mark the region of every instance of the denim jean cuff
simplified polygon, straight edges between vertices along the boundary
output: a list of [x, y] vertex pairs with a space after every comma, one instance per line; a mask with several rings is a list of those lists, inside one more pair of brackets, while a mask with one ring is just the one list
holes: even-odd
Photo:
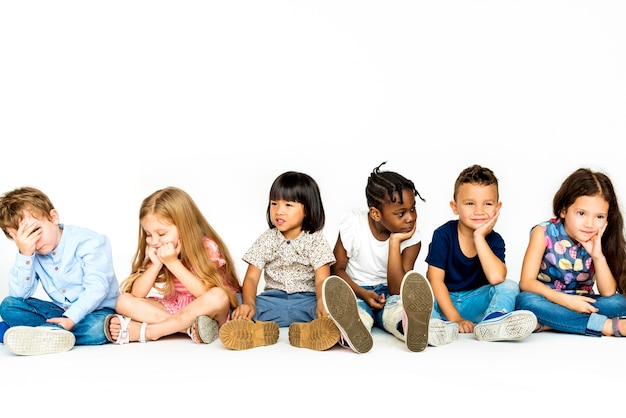
[[587, 335], [596, 336], [602, 336], [602, 329], [605, 323], [608, 318], [604, 315], [599, 314], [595, 313], [591, 313], [587, 323], [586, 332]]

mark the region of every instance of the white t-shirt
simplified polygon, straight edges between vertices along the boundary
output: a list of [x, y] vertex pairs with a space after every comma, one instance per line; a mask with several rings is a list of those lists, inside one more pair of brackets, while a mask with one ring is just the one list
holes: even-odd
[[[340, 237], [347, 254], [348, 260], [346, 268], [346, 272], [353, 281], [360, 286], [375, 286], [381, 284], [387, 285], [387, 270], [389, 246], [389, 239], [380, 242], [373, 236], [368, 223], [369, 210], [353, 210], [343, 215], [340, 221], [339, 228]], [[402, 242], [400, 246], [401, 251], [408, 247], [421, 242], [421, 235], [417, 228], [412, 237]]]

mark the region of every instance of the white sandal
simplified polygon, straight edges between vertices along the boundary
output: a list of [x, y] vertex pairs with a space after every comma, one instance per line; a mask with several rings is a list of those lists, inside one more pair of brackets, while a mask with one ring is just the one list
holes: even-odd
[[[130, 335], [128, 331], [128, 326], [131, 321], [131, 317], [126, 317], [122, 315], [116, 314], [110, 314], [105, 318], [104, 331], [108, 341], [112, 343], [120, 345], [124, 344], [128, 344], [130, 341]], [[110, 333], [110, 322], [113, 317], [117, 317], [119, 319], [121, 328], [120, 333], [117, 340], [113, 340], [113, 339]], [[143, 343], [147, 342], [145, 334], [148, 323], [143, 322], [141, 325], [140, 330], [139, 342]]]
[[145, 334], [146, 333], [147, 323], [143, 322], [141, 325], [140, 330], [140, 335], [139, 342], [141, 343], [145, 343], [147, 342]]
[[[104, 320], [104, 333], [109, 341], [115, 344], [128, 344], [130, 341], [130, 335], [128, 335], [128, 324], [130, 324], [130, 318], [122, 315], [115, 314], [108, 315]], [[111, 319], [116, 316], [120, 323], [120, 335], [117, 336], [117, 340], [114, 340], [111, 336], [110, 325], [111, 327]]]
[[[104, 332], [108, 341], [112, 343], [120, 345], [130, 343], [130, 338], [129, 333], [127, 327], [131, 320], [131, 318], [127, 317], [117, 314], [110, 314], [105, 318], [104, 327]], [[110, 333], [110, 322], [113, 317], [117, 317], [120, 322], [121, 329], [118, 337], [115, 341], [112, 337]]]

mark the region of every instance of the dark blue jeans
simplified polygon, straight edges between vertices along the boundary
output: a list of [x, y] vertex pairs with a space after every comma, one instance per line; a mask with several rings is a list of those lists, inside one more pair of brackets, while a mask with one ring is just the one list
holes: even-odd
[[[24, 299], [20, 297], [12, 297], [10, 296], [5, 298], [0, 306], [0, 316], [10, 327], [17, 326], [41, 326], [60, 327], [55, 324], [47, 323], [46, 320], [50, 318], [57, 318], [63, 316], [64, 310], [51, 302], [33, 298]], [[107, 315], [115, 313], [114, 309], [104, 308], [95, 311], [89, 314], [75, 325], [71, 331], [75, 335], [76, 341], [76, 345], [99, 345], [108, 343], [104, 330], [104, 325]]]

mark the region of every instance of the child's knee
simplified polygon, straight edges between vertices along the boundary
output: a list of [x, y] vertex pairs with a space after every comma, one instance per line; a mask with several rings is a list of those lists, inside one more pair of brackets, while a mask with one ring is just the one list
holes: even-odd
[[509, 295], [516, 296], [520, 293], [519, 283], [509, 279], [507, 279], [498, 285], [496, 285], [496, 289], [501, 293], [505, 293]]

